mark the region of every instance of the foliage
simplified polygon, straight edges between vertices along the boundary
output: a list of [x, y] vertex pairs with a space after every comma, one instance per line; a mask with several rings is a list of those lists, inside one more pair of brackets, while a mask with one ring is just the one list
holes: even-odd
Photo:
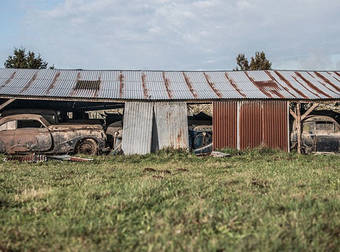
[[340, 204], [339, 191], [340, 187], [339, 156], [302, 156], [260, 148], [252, 151], [248, 150], [228, 158], [197, 157], [182, 151], [172, 152], [167, 150], [154, 154], [139, 156], [96, 157], [94, 163], [73, 163], [52, 161], [45, 163], [31, 164], [0, 161], [0, 250], [9, 251], [47, 251], [101, 251], [105, 250], [124, 251], [251, 251], [293, 251], [337, 251], [340, 246], [339, 234], [340, 230]]
[[250, 65], [248, 60], [245, 56], [245, 54], [239, 54], [236, 58], [237, 64], [238, 66], [234, 70], [238, 71], [240, 70], [244, 71], [253, 70], [270, 70], [271, 68], [272, 63], [267, 59], [264, 52], [263, 51], [261, 52], [257, 52], [255, 53], [255, 57], [251, 57]]
[[[17, 68], [38, 69], [46, 69], [48, 65], [48, 63], [41, 58], [40, 54], [36, 55], [37, 54], [32, 51], [30, 51], [26, 52], [26, 49], [22, 48], [22, 49], [15, 48], [17, 49], [14, 49], [13, 55], [9, 56], [8, 57], [4, 64], [5, 68]], [[54, 65], [49, 68], [54, 69]]]

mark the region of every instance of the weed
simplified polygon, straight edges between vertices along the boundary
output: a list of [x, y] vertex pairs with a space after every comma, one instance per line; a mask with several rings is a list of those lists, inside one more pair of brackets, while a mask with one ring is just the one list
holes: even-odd
[[212, 251], [257, 250], [261, 251], [298, 250], [337, 251], [340, 246], [340, 193], [340, 159], [339, 155], [325, 156], [304, 156], [262, 148], [244, 151], [222, 150], [233, 155], [227, 158], [197, 157], [185, 151], [162, 150], [156, 154], [125, 156], [95, 157], [94, 162], [88, 163], [50, 162], [38, 164], [31, 164], [15, 162], [3, 162], [0, 156], [0, 250], [6, 251], [27, 250], [57, 251], [66, 250], [116, 250], [162, 251], [166, 250], [203, 251]]

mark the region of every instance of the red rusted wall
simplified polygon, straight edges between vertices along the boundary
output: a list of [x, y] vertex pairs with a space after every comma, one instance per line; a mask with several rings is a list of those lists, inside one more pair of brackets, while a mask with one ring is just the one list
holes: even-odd
[[262, 111], [261, 106], [262, 108], [262, 102], [240, 102], [240, 116], [239, 114], [240, 122], [240, 149], [253, 148], [257, 146], [261, 145], [263, 137], [262, 132]]
[[214, 149], [231, 148], [237, 148], [237, 101], [228, 101], [226, 102], [213, 102], [213, 143]]
[[283, 101], [271, 101], [269, 102], [263, 102], [263, 112], [264, 122], [263, 139], [264, 145], [268, 146], [272, 148], [276, 148], [281, 149], [287, 151], [288, 149], [288, 132], [287, 103]]
[[[237, 139], [239, 139], [239, 149], [253, 148], [262, 145], [272, 148], [277, 148], [286, 151], [288, 150], [288, 142], [287, 101], [281, 101], [229, 101], [225, 102], [213, 102], [213, 141], [214, 149], [229, 148], [237, 148]], [[237, 129], [237, 118], [239, 118], [239, 129]]]

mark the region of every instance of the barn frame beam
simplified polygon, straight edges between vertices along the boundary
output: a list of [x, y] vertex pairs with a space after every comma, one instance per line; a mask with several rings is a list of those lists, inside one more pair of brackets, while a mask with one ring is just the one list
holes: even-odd
[[10, 104], [16, 100], [17, 99], [12, 98], [8, 100], [0, 105], [0, 111]]
[[311, 105], [308, 109], [304, 114], [301, 114], [301, 102], [297, 102], [296, 104], [295, 111], [294, 111], [291, 109], [289, 109], [290, 113], [293, 117], [295, 119], [295, 123], [293, 126], [294, 130], [295, 128], [297, 132], [297, 151], [300, 155], [302, 152], [301, 144], [302, 142], [302, 123], [305, 118], [316, 108], [320, 105], [320, 103], [316, 103], [306, 102], [307, 104], [311, 103]]

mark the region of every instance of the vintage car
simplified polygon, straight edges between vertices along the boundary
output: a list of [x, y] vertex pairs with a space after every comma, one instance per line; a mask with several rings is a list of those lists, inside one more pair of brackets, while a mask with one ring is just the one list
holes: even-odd
[[35, 152], [36, 153], [54, 154], [75, 153], [80, 153], [92, 155], [107, 151], [106, 144], [106, 137], [102, 125], [88, 124], [74, 124], [70, 123], [56, 124], [50, 124], [42, 115], [32, 114], [18, 114], [6, 116], [0, 119], [0, 152], [11, 154]]
[[[318, 152], [340, 152], [340, 125], [332, 117], [326, 116], [313, 115], [307, 117], [302, 124], [302, 136], [301, 134], [302, 141], [301, 143], [302, 149], [305, 153]], [[296, 130], [291, 133], [291, 140], [292, 148], [296, 147], [297, 143], [297, 134]]]

